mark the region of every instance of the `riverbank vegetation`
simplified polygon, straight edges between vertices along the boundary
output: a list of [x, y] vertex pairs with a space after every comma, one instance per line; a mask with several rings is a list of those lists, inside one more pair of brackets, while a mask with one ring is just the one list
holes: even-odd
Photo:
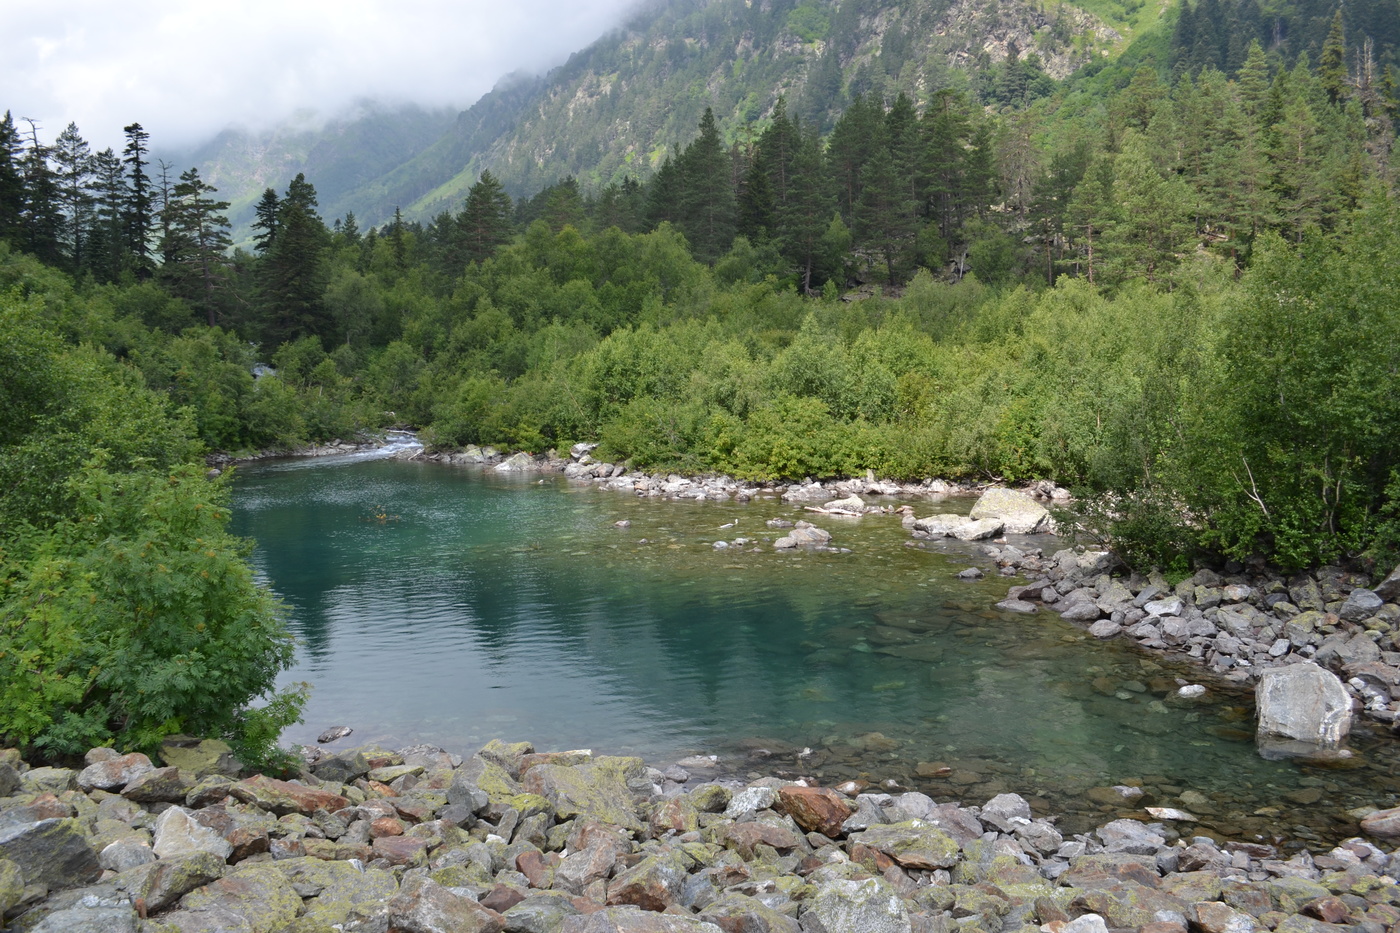
[[[516, 203], [484, 172], [457, 213], [360, 232], [352, 215], [325, 223], [310, 179], [263, 194], [254, 252], [229, 251], [222, 202], [197, 172], [149, 174], [141, 126], [128, 126], [125, 153], [92, 153], [72, 125], [50, 147], [0, 121], [0, 301], [6, 333], [0, 507], [5, 685], [0, 712], [10, 739], [65, 752], [111, 741], [148, 746], [164, 730], [217, 731], [257, 743], [296, 711], [294, 693], [251, 711], [290, 657], [284, 630], [224, 530], [223, 492], [191, 466], [202, 453], [292, 446], [392, 425], [414, 426], [434, 445], [489, 444], [538, 452], [594, 439], [604, 456], [643, 467], [776, 479], [857, 475], [966, 477], [1012, 483], [1043, 477], [1077, 488], [1121, 552], [1142, 566], [1231, 557], [1297, 568], [1344, 558], [1393, 564], [1400, 549], [1400, 225], [1391, 191], [1394, 94], [1360, 55], [1283, 62], [1254, 43], [1227, 74], [1211, 63], [1089, 69], [1051, 95], [1024, 95], [996, 111], [948, 89], [922, 101], [857, 96], [825, 138], [778, 106], [741, 144], [727, 142], [711, 114], [653, 177], [586, 192], [568, 178]], [[197, 703], [212, 682], [238, 713]]]

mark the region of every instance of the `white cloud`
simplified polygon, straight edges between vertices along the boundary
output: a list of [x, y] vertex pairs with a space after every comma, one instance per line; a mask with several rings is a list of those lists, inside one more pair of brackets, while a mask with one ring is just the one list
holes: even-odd
[[466, 107], [505, 74], [518, 69], [541, 69], [558, 63], [620, 21], [634, 0], [395, 0], [245, 0], [232, 4], [170, 0], [64, 0], [42, 5], [17, 0], [0, 4], [0, 36], [6, 36], [7, 54], [0, 57], [0, 108], [41, 122], [41, 137], [49, 141], [71, 120], [95, 146], [121, 147], [123, 125], [140, 121], [161, 148], [194, 143], [231, 124], [263, 125], [311, 108], [327, 116], [359, 99]]

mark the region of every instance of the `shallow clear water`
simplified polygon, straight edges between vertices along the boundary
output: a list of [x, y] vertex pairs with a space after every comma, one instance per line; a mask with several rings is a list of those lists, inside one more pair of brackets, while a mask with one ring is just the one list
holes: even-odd
[[[1253, 752], [1250, 697], [1120, 641], [1098, 642], [1049, 613], [1026, 617], [990, 609], [1011, 581], [996, 576], [973, 545], [947, 544], [943, 552], [911, 548], [896, 516], [815, 517], [850, 554], [773, 552], [767, 518], [803, 518], [800, 507], [764, 498], [748, 503], [643, 500], [552, 477], [502, 477], [474, 468], [341, 456], [242, 467], [235, 484], [235, 531], [256, 539], [255, 567], [287, 604], [300, 647], [297, 668], [286, 678], [314, 685], [304, 725], [287, 732], [287, 741], [310, 743], [328, 725], [351, 725], [355, 742], [430, 743], [467, 753], [493, 737], [640, 755], [657, 764], [694, 753], [721, 754], [738, 772], [802, 773], [830, 783], [858, 776], [977, 804], [1003, 789], [1025, 793], [1075, 831], [1147, 805], [1184, 807], [1201, 817], [1200, 829], [1227, 836], [1335, 840], [1356, 832], [1346, 808], [1395, 800], [1393, 743], [1362, 733], [1355, 770], [1325, 771], [1261, 759]], [[1148, 796], [1134, 803], [1104, 804], [1104, 785], [1141, 783]], [[1208, 702], [1169, 700], [1179, 680], [1210, 683]], [[983, 565], [990, 579], [965, 584], [952, 576], [967, 565]], [[747, 548], [713, 549], [714, 540], [755, 539]], [[1322, 797], [1302, 808], [1289, 795]]]

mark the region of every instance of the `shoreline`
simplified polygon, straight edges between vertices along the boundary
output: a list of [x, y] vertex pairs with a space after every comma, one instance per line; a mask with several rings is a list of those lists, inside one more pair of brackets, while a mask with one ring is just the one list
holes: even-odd
[[623, 933], [993, 933], [1016, 929], [1060, 933], [1188, 933], [1386, 931], [1400, 919], [1400, 807], [1367, 816], [1365, 831], [1324, 853], [1283, 854], [1273, 845], [1184, 836], [1172, 827], [1190, 814], [1156, 807], [1070, 837], [1017, 793], [1003, 793], [975, 805], [936, 802], [920, 792], [884, 792], [854, 780], [830, 789], [769, 777], [743, 783], [711, 779], [712, 759], [694, 757], [660, 771], [638, 758], [595, 756], [585, 750], [537, 753], [531, 744], [493, 741], [465, 759], [431, 746], [346, 748], [321, 756], [294, 782], [238, 775], [219, 743], [187, 741], [166, 744], [164, 768], [144, 757], [94, 748], [84, 769], [30, 768], [12, 752], [0, 764], [9, 795], [0, 802], [0, 907], [19, 929], [53, 931], [100, 929], [164, 933], [226, 930], [367, 933], [373, 931]]

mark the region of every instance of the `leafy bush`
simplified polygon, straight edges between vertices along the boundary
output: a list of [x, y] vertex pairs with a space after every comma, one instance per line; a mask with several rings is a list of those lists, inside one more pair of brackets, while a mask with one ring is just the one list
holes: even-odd
[[[276, 676], [293, 662], [293, 646], [274, 599], [254, 582], [246, 557], [247, 546], [227, 534], [227, 485], [208, 480], [197, 465], [182, 466], [165, 473], [113, 473], [95, 461], [67, 481], [76, 505], [74, 516], [22, 540], [4, 558], [0, 595], [0, 727], [6, 741], [61, 754], [78, 754], [98, 744], [152, 751], [165, 735], [178, 732], [229, 738], [247, 763], [258, 764], [272, 753], [276, 735], [300, 715], [299, 691], [274, 692]], [[259, 709], [252, 706], [260, 697], [273, 700]]]

